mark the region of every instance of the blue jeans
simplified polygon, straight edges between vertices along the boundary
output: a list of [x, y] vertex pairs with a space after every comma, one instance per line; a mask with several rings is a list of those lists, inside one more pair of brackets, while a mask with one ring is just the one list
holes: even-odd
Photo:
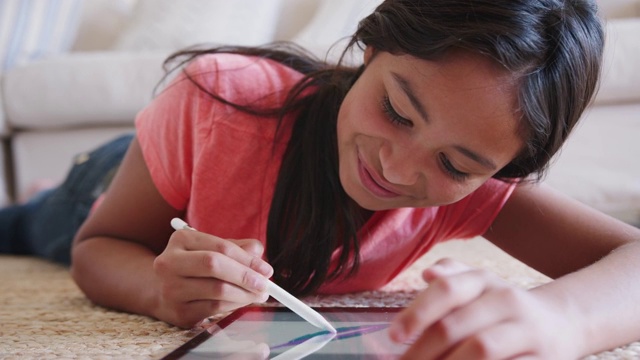
[[88, 215], [96, 199], [103, 193], [117, 169], [134, 135], [128, 134], [119, 137], [90, 152], [78, 155], [64, 182], [56, 188], [43, 191], [24, 204], [11, 206], [0, 210], [0, 253], [34, 255], [69, 266], [71, 259], [71, 245], [75, 234]]

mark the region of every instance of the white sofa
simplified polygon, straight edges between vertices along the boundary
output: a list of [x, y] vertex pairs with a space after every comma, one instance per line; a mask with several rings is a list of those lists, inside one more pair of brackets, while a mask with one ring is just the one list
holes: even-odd
[[[3, 74], [0, 89], [0, 133], [4, 140], [4, 203], [13, 201], [26, 191], [29, 184], [39, 179], [61, 180], [69, 167], [72, 155], [91, 148], [117, 134], [131, 130], [134, 116], [152, 97], [154, 87], [162, 76], [161, 62], [172, 50], [199, 42], [222, 42], [257, 45], [273, 40], [293, 40], [323, 56], [332, 43], [351, 32], [359, 19], [376, 5], [380, 0], [103, 0], [85, 0], [77, 37], [70, 51], [23, 64]], [[636, 138], [640, 133], [640, 44], [640, 0], [602, 0], [600, 5], [609, 35], [603, 79], [598, 97], [553, 167], [545, 181], [579, 200], [626, 221], [640, 225], [640, 142]], [[338, 54], [335, 48], [329, 56]]]

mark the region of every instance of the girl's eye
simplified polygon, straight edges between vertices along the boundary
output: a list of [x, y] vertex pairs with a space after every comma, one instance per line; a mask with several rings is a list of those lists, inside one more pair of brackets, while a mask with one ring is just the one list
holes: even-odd
[[[390, 100], [388, 96], [384, 96], [382, 102], [382, 107], [384, 112], [387, 116], [390, 122], [396, 125], [401, 125], [403, 126], [412, 127], [413, 123], [409, 120], [399, 115], [395, 110], [391, 104]], [[461, 182], [465, 181], [469, 176], [469, 174], [460, 171], [453, 166], [453, 165], [443, 153], [439, 154], [440, 161], [444, 169], [452, 179], [456, 181]]]
[[384, 96], [381, 103], [382, 104], [382, 108], [387, 117], [392, 124], [400, 125], [409, 127], [413, 127], [413, 123], [409, 120], [399, 115], [395, 110], [391, 104], [390, 100], [388, 96]]
[[445, 155], [441, 153], [439, 156], [441, 162], [444, 169], [449, 175], [452, 178], [456, 181], [462, 182], [466, 180], [469, 176], [469, 174], [460, 171], [455, 168]]

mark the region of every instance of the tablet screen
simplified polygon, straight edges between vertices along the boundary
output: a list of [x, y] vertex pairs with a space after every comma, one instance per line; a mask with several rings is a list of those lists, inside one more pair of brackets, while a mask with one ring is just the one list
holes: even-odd
[[248, 306], [237, 310], [168, 355], [164, 359], [345, 359], [396, 359], [407, 349], [408, 345], [393, 343], [388, 336], [387, 329], [394, 316], [402, 308], [316, 308], [337, 330], [336, 334], [315, 327], [287, 308], [252, 307]]

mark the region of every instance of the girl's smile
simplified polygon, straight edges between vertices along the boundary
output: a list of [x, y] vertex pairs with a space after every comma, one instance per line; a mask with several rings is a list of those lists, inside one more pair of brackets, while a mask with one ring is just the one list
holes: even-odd
[[399, 191], [393, 190], [393, 185], [384, 180], [384, 179], [373, 170], [359, 157], [358, 160], [358, 169], [361, 181], [364, 187], [368, 190], [375, 196], [383, 198], [392, 198], [400, 196]]

